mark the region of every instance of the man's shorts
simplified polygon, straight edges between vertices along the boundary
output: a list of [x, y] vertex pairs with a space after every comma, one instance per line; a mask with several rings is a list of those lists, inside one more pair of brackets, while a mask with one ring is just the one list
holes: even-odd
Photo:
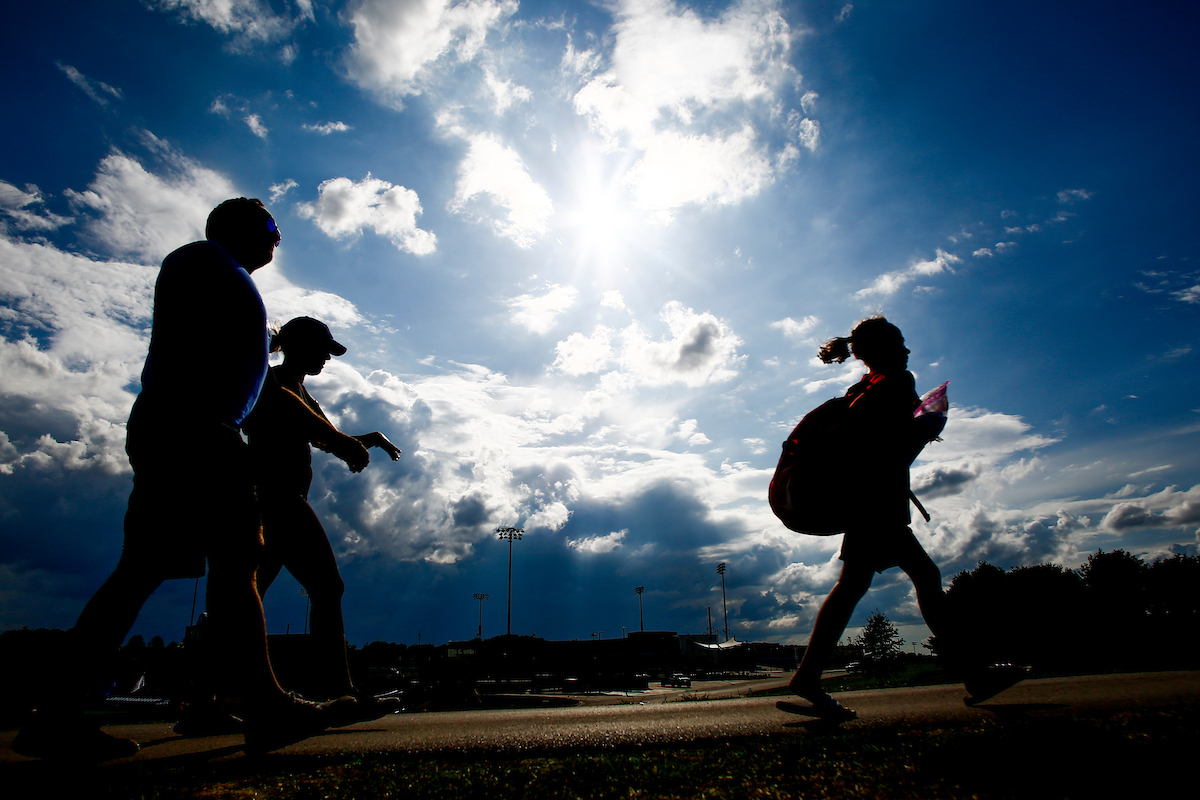
[[260, 521], [246, 446], [238, 430], [222, 425], [210, 425], [198, 430], [186, 430], [184, 425], [170, 427], [130, 425], [126, 446], [134, 472], [134, 484], [125, 518], [123, 560], [130, 560], [166, 579], [204, 576], [206, 559], [257, 559], [262, 545]]

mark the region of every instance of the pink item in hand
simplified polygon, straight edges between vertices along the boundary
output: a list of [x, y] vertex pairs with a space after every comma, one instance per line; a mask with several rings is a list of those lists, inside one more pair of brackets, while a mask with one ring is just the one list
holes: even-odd
[[920, 404], [914, 413], [914, 417], [918, 417], [932, 413], [940, 413], [945, 414], [949, 406], [946, 394], [949, 380], [924, 395], [921, 400]]

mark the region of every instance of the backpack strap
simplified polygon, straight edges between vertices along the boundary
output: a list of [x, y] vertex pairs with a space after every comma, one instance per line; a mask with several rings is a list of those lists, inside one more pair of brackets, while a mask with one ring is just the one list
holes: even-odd
[[930, 522], [932, 518], [915, 495], [910, 488], [909, 493], [909, 498], [924, 518], [926, 522]]

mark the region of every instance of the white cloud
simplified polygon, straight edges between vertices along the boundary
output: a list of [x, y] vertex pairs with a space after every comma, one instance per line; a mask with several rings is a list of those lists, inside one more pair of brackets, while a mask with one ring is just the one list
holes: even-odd
[[1181, 493], [1173, 486], [1139, 500], [1119, 502], [1107, 513], [1101, 522], [1102, 527], [1118, 532], [1134, 528], [1170, 528], [1200, 524], [1200, 484]]
[[298, 187], [298, 183], [293, 179], [288, 179], [280, 183], [274, 184], [269, 187], [271, 203], [276, 203], [284, 196], [293, 189]]
[[645, 141], [642, 157], [624, 175], [623, 182], [630, 190], [638, 207], [651, 212], [661, 222], [671, 222], [675, 210], [689, 203], [735, 204], [748, 197], [755, 196], [774, 180], [774, 170], [767, 147], [759, 144], [754, 129], [748, 124], [730, 135], [697, 135], [676, 131], [663, 131]]
[[494, 71], [491, 67], [484, 67], [484, 85], [491, 98], [494, 111], [498, 114], [502, 114], [515, 104], [531, 101], [532, 97], [531, 90], [514, 82], [497, 78]]
[[331, 121], [320, 124], [306, 124], [302, 125], [303, 130], [320, 134], [324, 136], [336, 132], [344, 132], [352, 130], [352, 126], [340, 121]]
[[980, 248], [974, 251], [973, 251], [972, 255], [977, 258], [989, 257], [993, 257], [993, 252], [991, 249], [984, 247], [986, 248]]
[[1195, 285], [1172, 293], [1174, 297], [1182, 302], [1191, 303], [1200, 303], [1200, 284]]
[[248, 114], [244, 119], [247, 125], [254, 134], [260, 138], [266, 139], [269, 131], [261, 119], [260, 115], [256, 114]]
[[[787, 60], [792, 34], [775, 1], [744, 0], [725, 9], [718, 17], [708, 19], [669, 0], [642, 2], [625, 0], [617, 5], [614, 42], [608, 71], [595, 75], [590, 51], [578, 55], [570, 44], [563, 62], [590, 79], [573, 98], [576, 112], [587, 117], [590, 126], [613, 150], [628, 146], [642, 154], [623, 179], [640, 206], [665, 223], [684, 204], [734, 203], [761, 192], [792, 159], [795, 148], [790, 141], [777, 158], [759, 138], [759, 132], [746, 121], [729, 127], [730, 118], [749, 108], [778, 108], [781, 92], [799, 81]], [[816, 147], [820, 127], [809, 119], [806, 124], [793, 122], [793, 136], [810, 150]], [[811, 105], [815, 94], [801, 99]]]
[[540, 508], [526, 519], [523, 526], [526, 530], [531, 531], [541, 528], [556, 531], [563, 527], [570, 517], [570, 511], [562, 501], [554, 501]]
[[689, 386], [698, 386], [732, 380], [745, 358], [736, 353], [741, 341], [726, 324], [710, 313], [694, 311], [675, 300], [665, 306], [661, 316], [668, 326], [671, 338], [656, 341], [649, 338], [638, 323], [634, 323], [621, 332], [622, 346], [619, 358], [621, 366], [645, 383], [662, 385], [681, 382]]
[[569, 375], [578, 376], [602, 371], [615, 358], [612, 346], [613, 330], [600, 324], [589, 337], [581, 333], [574, 333], [556, 344], [556, 359], [551, 368]]
[[680, 423], [679, 429], [676, 435], [677, 438], [685, 442], [690, 446], [702, 446], [711, 443], [711, 440], [704, 434], [698, 430], [699, 422], [695, 419], [689, 419]]
[[145, 263], [156, 263], [182, 244], [203, 239], [207, 216], [218, 203], [240, 194], [227, 178], [186, 158], [149, 133], [143, 132], [144, 142], [159, 156], [161, 174], [151, 173], [135, 158], [115, 149], [100, 162], [95, 176], [85, 191], [66, 190], [64, 194], [75, 208], [93, 215], [84, 223], [85, 235], [96, 249], [112, 256], [136, 258]]
[[699, 313], [673, 300], [665, 306], [659, 317], [668, 325], [669, 336], [658, 340], [651, 339], [640, 323], [634, 322], [619, 332], [598, 324], [591, 334], [574, 333], [556, 344], [556, 358], [551, 370], [574, 376], [604, 372], [611, 368], [620, 368], [620, 379], [653, 386], [680, 383], [695, 387], [728, 381], [734, 377], [746, 358], [736, 353], [741, 341], [726, 324], [710, 313]]
[[806, 341], [819, 322], [819, 318], [809, 315], [798, 321], [790, 317], [770, 323], [771, 328], [780, 330], [786, 338], [796, 341]]
[[302, 22], [313, 19], [311, 0], [296, 0], [297, 14], [293, 17], [276, 14], [266, 0], [145, 0], [147, 5], [169, 12], [174, 11], [184, 18], [206, 23], [222, 34], [233, 37], [233, 44], [242, 49], [256, 44], [276, 41], [291, 34]]
[[16, 436], [12, 426], [5, 433], [5, 474], [20, 468], [80, 470], [97, 469], [110, 474], [129, 472], [124, 450], [124, 424], [134, 399], [127, 387], [137, 380], [146, 352], [155, 269], [126, 263], [96, 261], [39, 244], [19, 243], [0, 236], [0, 289], [6, 333], [0, 341], [0, 374], [4, 374], [4, 423], [25, 430], [19, 449], [12, 443]]
[[347, 63], [351, 77], [362, 88], [375, 92], [385, 101], [400, 108], [404, 97], [421, 93], [421, 73], [453, 51], [458, 62], [468, 62], [474, 59], [482, 47], [488, 32], [517, 10], [518, 4], [515, 0], [462, 0], [453, 4], [447, 0], [409, 0], [405, 2], [390, 0], [357, 0], [343, 12], [343, 17], [354, 30], [354, 42]]
[[546, 287], [545, 293], [540, 295], [524, 294], [507, 301], [510, 311], [510, 319], [534, 333], [540, 334], [548, 332], [556, 324], [558, 317], [575, 304], [579, 293], [574, 287], [553, 284]]
[[808, 118], [803, 118], [795, 125], [795, 134], [799, 142], [810, 151], [815, 151], [819, 145], [820, 137], [820, 127], [819, 122]]
[[619, 310], [624, 310], [626, 306], [622, 293], [618, 290], [610, 290], [603, 293], [601, 299], [601, 306], [612, 308]]
[[0, 180], [0, 214], [9, 219], [4, 220], [4, 226], [26, 231], [52, 231], [74, 220], [70, 217], [65, 217], [37, 208], [44, 205], [44, 197], [36, 185], [29, 184], [22, 190], [11, 184]]
[[[964, 459], [999, 458], [1021, 451], [1038, 449], [1056, 443], [1056, 439], [1032, 432], [1030, 426], [1019, 417], [977, 408], [959, 409], [952, 405], [943, 441], [931, 445], [927, 455], [931, 454], [942, 462]], [[952, 400], [953, 383], [950, 390]]]
[[628, 534], [628, 528], [604, 535], [598, 535], [576, 539], [569, 539], [565, 541], [566, 546], [582, 553], [597, 554], [609, 553], [621, 546], [623, 541]]
[[431, 232], [417, 228], [416, 217], [423, 212], [416, 191], [368, 175], [357, 183], [345, 177], [329, 179], [320, 184], [317, 201], [298, 205], [297, 212], [300, 216], [313, 219], [321, 231], [334, 239], [360, 235], [365, 228], [371, 228], [378, 235], [387, 237], [398, 249], [417, 255], [431, 254], [436, 248], [437, 237]]
[[602, 56], [593, 49], [585, 49], [581, 51], [576, 49], [572, 38], [568, 33], [568, 41], [560, 63], [561, 69], [566, 73], [581, 77], [589, 77], [601, 68], [603, 61]]
[[920, 278], [939, 274], [946, 271], [953, 272], [953, 265], [962, 262], [960, 257], [937, 248], [935, 258], [930, 260], [915, 262], [906, 269], [884, 274], [878, 277], [872, 285], [857, 292], [855, 296], [859, 298], [874, 294], [892, 295], [904, 285]]
[[[527, 248], [548, 231], [548, 221], [553, 213], [553, 204], [547, 192], [531, 178], [522, 160], [515, 150], [501, 143], [490, 133], [470, 134], [451, 124], [450, 131], [469, 141], [468, 153], [459, 165], [455, 194], [449, 205], [452, 211], [490, 220], [497, 235], [509, 239], [519, 247]], [[495, 214], [495, 206], [506, 212], [502, 217]]]
[[327, 292], [304, 289], [288, 282], [275, 268], [269, 266], [255, 272], [254, 277], [262, 295], [269, 319], [281, 323], [299, 316], [310, 316], [320, 319], [335, 328], [361, 325], [367, 322], [354, 304], [341, 296]]
[[1084, 189], [1067, 189], [1058, 192], [1057, 196], [1059, 203], [1071, 203], [1077, 200], [1087, 200], [1091, 198], [1093, 193]]
[[56, 61], [56, 65], [68, 78], [71, 82], [84, 92], [94, 101], [101, 106], [107, 106], [110, 99], [122, 99], [122, 91], [103, 82], [90, 79], [85, 76], [75, 67]]
[[760, 438], [755, 437], [753, 438], [746, 438], [741, 441], [747, 446], [752, 454], [759, 455], [765, 454], [768, 450], [766, 441]]

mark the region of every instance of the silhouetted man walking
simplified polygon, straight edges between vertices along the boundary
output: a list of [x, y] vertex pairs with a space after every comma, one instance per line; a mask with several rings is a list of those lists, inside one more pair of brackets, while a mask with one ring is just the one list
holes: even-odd
[[261, 529], [247, 451], [238, 428], [258, 397], [267, 371], [266, 311], [249, 273], [271, 262], [281, 233], [261, 201], [239, 198], [222, 203], [209, 215], [205, 241], [191, 243], [166, 256], [156, 283], [151, 340], [142, 376], [142, 389], [130, 416], [126, 448], [135, 474], [126, 517], [124, 549], [114, 572], [86, 605], [72, 631], [72, 659], [63, 690], [72, 693], [40, 708], [14, 741], [15, 751], [34, 756], [102, 760], [131, 755], [138, 749], [135, 742], [110, 736], [82, 717], [83, 706], [102, 697], [111, 679], [111, 660], [149, 597], [165, 579], [199, 577], [208, 563], [207, 605], [227, 691], [242, 696], [247, 747], [264, 750], [321, 731], [328, 721], [324, 708], [286, 694], [277, 683], [267, 654], [265, 623], [254, 576], [262, 551]]

